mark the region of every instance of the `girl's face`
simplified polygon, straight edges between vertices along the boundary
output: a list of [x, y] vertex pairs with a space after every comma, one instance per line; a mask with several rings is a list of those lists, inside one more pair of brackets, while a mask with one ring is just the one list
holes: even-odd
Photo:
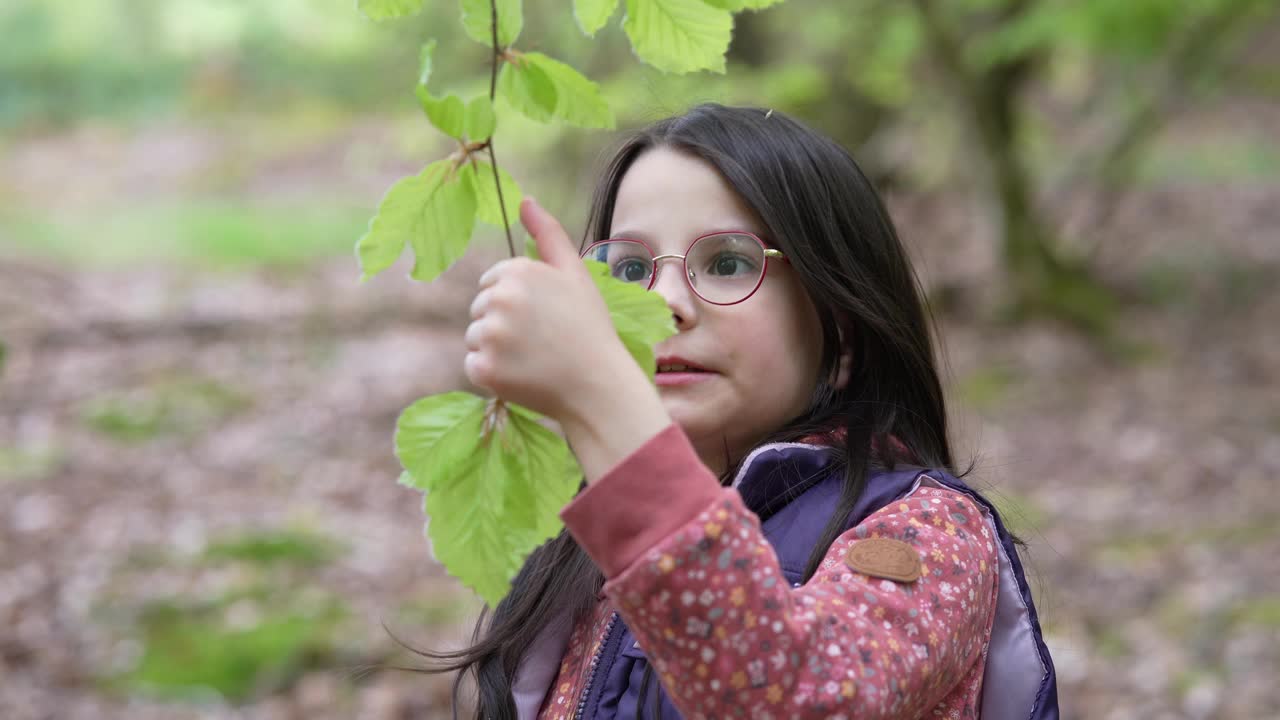
[[[688, 287], [679, 259], [659, 260], [654, 290], [667, 299], [679, 333], [656, 347], [659, 367], [658, 387], [666, 409], [691, 439], [703, 462], [718, 474], [726, 469], [726, 453], [735, 462], [759, 441], [807, 408], [820, 371], [821, 328], [817, 313], [793, 268], [781, 259], [770, 259], [762, 285], [745, 302], [721, 307], [704, 301]], [[609, 236], [646, 241], [656, 255], [685, 254], [690, 243], [699, 236], [718, 231], [747, 230], [769, 243], [761, 223], [714, 167], [700, 159], [661, 146], [644, 152], [632, 165], [619, 184]], [[662, 376], [662, 360], [677, 357], [708, 370], [686, 383]]]

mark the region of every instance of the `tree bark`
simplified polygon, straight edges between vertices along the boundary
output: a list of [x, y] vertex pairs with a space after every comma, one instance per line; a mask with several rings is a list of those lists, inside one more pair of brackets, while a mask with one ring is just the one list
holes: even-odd
[[[931, 0], [914, 0], [937, 65], [948, 76], [966, 113], [986, 164], [992, 190], [999, 212], [1000, 255], [1009, 284], [1010, 306], [1016, 315], [1043, 314], [1065, 320], [1093, 334], [1106, 334], [1113, 302], [1082, 265], [1068, 260], [1059, 253], [1053, 226], [1037, 207], [1037, 185], [1019, 150], [1020, 126], [1017, 103], [1022, 86], [1039, 59], [1033, 54], [1023, 54], [979, 71], [966, 62], [959, 39]], [[1001, 20], [1009, 21], [1034, 6], [1034, 0], [1014, 0], [1000, 10]]]

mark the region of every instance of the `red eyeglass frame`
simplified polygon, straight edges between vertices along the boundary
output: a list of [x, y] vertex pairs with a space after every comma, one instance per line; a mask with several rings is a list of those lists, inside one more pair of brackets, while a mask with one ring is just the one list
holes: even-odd
[[[651, 255], [654, 270], [645, 290], [652, 290], [660, 270], [658, 261], [663, 259], [680, 258], [684, 271], [684, 278], [691, 291], [704, 302], [719, 306], [729, 306], [744, 302], [754, 295], [762, 284], [767, 274], [771, 258], [777, 258], [784, 262], [790, 262], [782, 251], [770, 247], [756, 234], [748, 231], [732, 230], [725, 230], [706, 233], [695, 238], [686, 246], [684, 255], [672, 253], [657, 255], [648, 243], [639, 239], [623, 237], [613, 237], [593, 242], [579, 254], [582, 259], [587, 259], [592, 250], [596, 247], [609, 242], [632, 242], [643, 246]], [[706, 238], [719, 235], [737, 235], [748, 236], [761, 246], [764, 254], [764, 265], [755, 286], [747, 295], [736, 301], [725, 303], [712, 301], [701, 294], [692, 283], [686, 257], [693, 245]]]

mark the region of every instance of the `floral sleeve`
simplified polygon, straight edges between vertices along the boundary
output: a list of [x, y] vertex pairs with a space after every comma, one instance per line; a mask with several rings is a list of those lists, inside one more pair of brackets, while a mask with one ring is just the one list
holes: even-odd
[[[876, 718], [921, 716], [947, 698], [967, 698], [964, 708], [947, 708], [948, 717], [973, 713], [994, 610], [997, 587], [997, 542], [984, 514], [966, 496], [947, 489], [926, 487], [876, 512], [835, 541], [810, 582], [796, 589], [788, 584], [755, 515], [746, 508], [737, 492], [716, 487], [709, 495], [704, 484], [695, 490], [701, 507], [611, 574], [608, 561], [600, 564], [610, 578], [605, 589], [652, 662], [675, 704], [687, 718], [718, 717], [742, 710], [749, 717], [837, 717]], [[911, 582], [888, 580], [854, 571], [846, 562], [847, 551], [861, 540], [878, 537], [906, 542], [921, 556], [922, 576]], [[580, 535], [569, 509], [565, 521], [593, 557], [607, 556], [610, 548], [593, 544], [590, 531]], [[697, 486], [702, 482], [692, 470], [680, 480]], [[662, 505], [680, 507], [680, 498], [667, 495]], [[972, 684], [972, 692], [952, 693], [962, 683]], [[644, 462], [638, 455], [625, 462]]]

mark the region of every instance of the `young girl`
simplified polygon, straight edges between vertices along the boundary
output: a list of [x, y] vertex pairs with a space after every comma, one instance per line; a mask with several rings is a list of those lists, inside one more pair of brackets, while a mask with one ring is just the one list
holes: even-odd
[[[543, 259], [501, 261], [482, 276], [466, 338], [465, 370], [471, 382], [558, 420], [585, 473], [586, 488], [561, 512], [567, 529], [530, 556], [507, 598], [478, 626], [474, 646], [444, 657], [478, 682], [478, 718], [918, 718], [1057, 718], [1055, 674], [1015, 549], [990, 503], [956, 479], [927, 317], [913, 270], [878, 195], [845, 150], [780, 112], [706, 105], [647, 128], [620, 149], [594, 198], [585, 249], [574, 248], [559, 223], [529, 199], [520, 209]], [[666, 299], [679, 333], [658, 346], [657, 385], [649, 381], [619, 341], [581, 257], [604, 260], [617, 278], [645, 286]]]

